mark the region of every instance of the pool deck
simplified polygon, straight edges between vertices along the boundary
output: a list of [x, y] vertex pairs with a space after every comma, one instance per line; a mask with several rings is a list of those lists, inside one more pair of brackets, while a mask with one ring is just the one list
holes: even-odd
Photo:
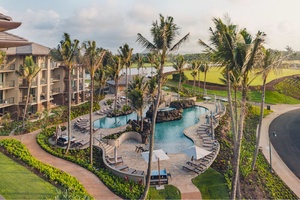
[[[197, 187], [195, 187], [191, 180], [199, 175], [195, 173], [183, 170], [183, 166], [186, 165], [186, 162], [192, 159], [184, 153], [180, 153], [176, 154], [167, 154], [171, 159], [160, 161], [160, 169], [165, 169], [172, 175], [169, 179], [169, 184], [176, 186], [181, 192], [182, 199], [202, 199], [201, 194]], [[137, 170], [142, 170], [146, 172], [148, 166], [141, 154], [135, 151], [137, 145], [141, 145], [142, 144], [133, 139], [125, 141], [117, 148], [118, 156], [122, 156], [124, 162], [129, 168], [133, 168]], [[197, 128], [202, 124], [206, 123], [206, 117], [207, 111], [205, 114], [201, 115], [198, 123], [192, 126], [185, 129], [184, 133], [194, 141], [195, 145], [200, 146], [202, 145], [202, 141], [196, 133]], [[110, 129], [99, 129], [94, 133], [94, 137], [98, 138], [118, 132], [125, 129], [126, 126], [121, 126], [121, 127]], [[76, 131], [72, 131], [73, 135], [79, 140], [87, 140], [90, 132], [83, 133]], [[215, 104], [203, 102], [199, 103], [197, 101], [197, 105], [207, 108], [209, 110], [215, 109]], [[102, 116], [94, 114], [93, 120], [96, 120], [100, 118], [105, 117], [105, 115]], [[152, 166], [152, 170], [156, 170], [158, 166], [156, 162]], [[101, 100], [100, 104], [101, 108], [105, 106]], [[113, 156], [114, 151], [112, 151], [107, 153], [111, 155]], [[89, 115], [86, 115], [82, 118], [89, 118]], [[74, 123], [76, 119], [72, 121], [72, 125]], [[108, 96], [107, 98], [113, 98]]]

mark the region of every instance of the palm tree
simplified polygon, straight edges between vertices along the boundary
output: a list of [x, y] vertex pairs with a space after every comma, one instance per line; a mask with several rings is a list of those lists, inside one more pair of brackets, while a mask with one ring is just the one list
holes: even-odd
[[[257, 73], [262, 75], [263, 82], [262, 87], [261, 105], [260, 110], [260, 117], [258, 126], [258, 130], [256, 142], [256, 146], [255, 150], [251, 167], [253, 171], [254, 170], [257, 157], [258, 153], [260, 140], [261, 134], [262, 122], [264, 110], [265, 98], [266, 83], [268, 76], [272, 71], [276, 73], [275, 74], [280, 72], [282, 65], [281, 65], [283, 60], [287, 58], [285, 57], [287, 56], [283, 57], [280, 52], [262, 48], [262, 54], [263, 54], [262, 58], [262, 62], [261, 71]], [[288, 54], [287, 57], [289, 56]]]
[[66, 67], [66, 71], [68, 75], [68, 143], [65, 154], [69, 154], [68, 153], [71, 143], [71, 91], [71, 74], [72, 70], [77, 62], [77, 59], [79, 55], [79, 42], [76, 38], [72, 41], [69, 34], [64, 32], [63, 37], [63, 38], [58, 45], [57, 48], [51, 49], [50, 54], [55, 61], [61, 62], [62, 66]]
[[[216, 32], [210, 28], [212, 35], [210, 39], [214, 47], [211, 47], [199, 39], [200, 44], [205, 47], [207, 53], [208, 53], [225, 67], [227, 81], [229, 106], [229, 110], [232, 123], [232, 128], [234, 136], [234, 160], [232, 186], [231, 198], [234, 199], [236, 198], [239, 173], [241, 146], [243, 135], [243, 131], [246, 103], [246, 96], [249, 85], [249, 77], [250, 73], [256, 65], [257, 55], [265, 36], [264, 32], [258, 32], [255, 39], [253, 40], [251, 35], [245, 29], [238, 31], [236, 25], [231, 24], [228, 19], [228, 25], [224, 24], [221, 19], [213, 19], [216, 27]], [[237, 132], [235, 124], [237, 123], [234, 119], [233, 114], [233, 110], [231, 98], [231, 80], [230, 82], [231, 72], [236, 69], [240, 70], [242, 89], [242, 100], [238, 128]]]
[[95, 71], [95, 75], [94, 79], [98, 85], [98, 87], [99, 95], [103, 95], [103, 89], [106, 84], [106, 82], [108, 79], [108, 78], [107, 74], [106, 69], [102, 68], [100, 68]]
[[23, 78], [27, 83], [28, 84], [27, 93], [25, 105], [24, 112], [23, 111], [22, 127], [24, 130], [25, 126], [25, 120], [27, 112], [27, 107], [28, 107], [30, 91], [32, 84], [32, 82], [39, 72], [40, 72], [41, 68], [35, 63], [34, 62], [32, 56], [27, 56], [26, 55], [24, 64], [20, 66], [20, 69], [16, 71], [17, 75]]
[[195, 61], [192, 61], [191, 66], [190, 70], [191, 69], [192, 70], [191, 74], [193, 78], [193, 89], [195, 87], [196, 83], [196, 77], [198, 73], [199, 66], [200, 66], [199, 62]]
[[90, 98], [90, 164], [93, 165], [93, 116], [93, 112], [94, 92], [94, 85], [95, 71], [101, 67], [103, 63], [103, 61], [106, 51], [99, 48], [98, 49], [95, 41], [89, 41], [82, 44], [83, 47], [85, 51], [84, 54], [83, 61], [86, 67], [87, 67], [91, 77]]
[[118, 90], [119, 84], [119, 79], [121, 78], [120, 71], [121, 71], [123, 66], [122, 63], [122, 59], [121, 57], [116, 55], [112, 57], [111, 62], [108, 67], [109, 74], [112, 76], [115, 83], [115, 94], [114, 109], [116, 112], [117, 108]]
[[206, 95], [206, 81], [207, 73], [209, 70], [209, 66], [208, 62], [203, 62], [200, 66], [200, 68], [199, 68], [202, 73], [204, 73], [204, 77], [203, 90], [203, 96]]
[[141, 54], [137, 53], [136, 56], [137, 66], [138, 72], [138, 76], [139, 74], [139, 70], [143, 68], [144, 64], [143, 57]]
[[179, 75], [178, 90], [178, 102], [180, 97], [181, 81], [183, 72], [184, 68], [184, 67], [186, 63], [183, 56], [182, 55], [178, 55], [180, 56], [177, 56], [174, 63], [173, 62], [173, 67]]
[[[118, 53], [119, 53], [122, 60], [122, 69], [124, 64], [126, 68], [126, 90], [128, 87], [128, 68], [130, 68], [132, 62], [131, 61], [132, 56], [133, 48], [129, 48], [129, 45], [128, 44], [124, 44], [124, 45], [119, 47]], [[126, 97], [126, 105], [128, 105], [128, 101]], [[130, 77], [131, 75], [131, 69], [130, 71]], [[126, 95], [127, 97], [127, 94]]]
[[131, 101], [132, 102], [131, 105], [136, 111], [138, 115], [138, 116], [141, 120], [141, 127], [140, 131], [143, 132], [143, 117], [142, 119], [143, 113], [144, 103], [145, 95], [147, 91], [148, 85], [148, 83], [144, 81], [144, 77], [142, 76], [135, 76], [128, 88], [128, 97]]
[[178, 49], [188, 38], [189, 34], [186, 35], [177, 42], [178, 43], [173, 44], [176, 36], [179, 35], [179, 28], [174, 22], [173, 17], [169, 16], [165, 18], [165, 17], [160, 14], [160, 20], [152, 23], [151, 34], [153, 38], [153, 43], [148, 40], [139, 33], [137, 35], [137, 42], [147, 49], [157, 54], [157, 57], [160, 63], [157, 76], [158, 87], [157, 94], [156, 98], [154, 102], [152, 120], [151, 129], [150, 148], [148, 166], [147, 172], [145, 189], [143, 194], [141, 198], [145, 199], [148, 193], [150, 184], [150, 179], [152, 163], [152, 159], [154, 144], [154, 138], [155, 124], [157, 113], [158, 108], [161, 96], [161, 91], [163, 75], [163, 69], [168, 53]]

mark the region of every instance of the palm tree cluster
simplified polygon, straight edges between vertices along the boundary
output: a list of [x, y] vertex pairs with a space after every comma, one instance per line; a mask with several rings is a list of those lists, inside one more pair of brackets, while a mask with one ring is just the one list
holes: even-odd
[[[224, 80], [227, 86], [229, 110], [229, 114], [231, 118], [231, 130], [233, 134], [234, 148], [234, 158], [232, 163], [233, 169], [232, 188], [231, 195], [232, 199], [240, 198], [239, 189], [239, 179], [240, 163], [241, 147], [243, 138], [244, 124], [246, 112], [247, 94], [250, 84], [253, 79], [253, 74], [257, 75], [262, 74], [263, 76], [263, 84], [262, 89], [263, 93], [262, 97], [260, 121], [259, 127], [261, 127], [263, 112], [266, 78], [271, 71], [280, 68], [283, 58], [281, 54], [265, 49], [264, 45], [266, 34], [260, 31], [258, 31], [254, 37], [245, 29], [239, 30], [237, 25], [232, 24], [229, 18], [226, 18], [226, 24], [220, 19], [214, 18], [213, 21], [216, 27], [209, 29], [211, 36], [209, 45], [200, 39], [199, 44], [205, 48], [205, 52], [215, 63], [219, 63], [223, 70]], [[260, 128], [259, 128], [254, 156], [253, 160], [252, 169], [254, 168], [259, 146], [260, 136]], [[241, 90], [242, 96], [240, 104], [237, 103], [236, 93], [237, 89]], [[235, 97], [233, 102], [231, 93], [232, 89], [235, 93]]]

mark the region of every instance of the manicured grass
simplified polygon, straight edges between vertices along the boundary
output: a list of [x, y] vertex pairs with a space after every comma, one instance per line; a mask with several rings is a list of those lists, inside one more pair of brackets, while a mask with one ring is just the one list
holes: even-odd
[[[223, 84], [220, 80], [220, 78], [223, 78], [221, 74], [222, 69], [221, 68], [213, 67], [207, 72], [207, 76], [206, 81], [209, 82], [214, 83]], [[296, 74], [300, 74], [300, 70], [292, 69], [282, 69], [282, 73], [277, 75], [272, 72], [268, 75], [267, 82], [267, 83], [273, 80], [281, 77], [288, 76]], [[257, 76], [250, 85], [253, 86], [262, 85], [262, 80], [261, 76]], [[184, 71], [185, 74], [189, 80], [193, 80], [193, 78], [191, 75], [191, 71]], [[200, 73], [200, 80], [203, 81], [204, 81], [204, 73]], [[173, 77], [169, 76], [167, 77], [170, 79]], [[196, 80], [198, 80], [198, 76], [197, 75]]]
[[225, 179], [220, 173], [215, 170], [211, 168], [210, 168], [192, 180], [193, 184], [201, 191], [202, 199], [229, 199], [229, 195]]
[[171, 185], [164, 185], [165, 189], [160, 190], [156, 190], [156, 188], [154, 187], [150, 187], [148, 198], [149, 199], [156, 199], [154, 200], [161, 199], [181, 199], [181, 194], [180, 192], [175, 186]]
[[1, 168], [0, 173], [0, 194], [6, 199], [39, 199], [54, 198], [56, 195], [56, 190], [58, 189], [43, 179], [33, 173], [21, 165], [17, 163], [11, 159], [0, 152], [0, 164]]

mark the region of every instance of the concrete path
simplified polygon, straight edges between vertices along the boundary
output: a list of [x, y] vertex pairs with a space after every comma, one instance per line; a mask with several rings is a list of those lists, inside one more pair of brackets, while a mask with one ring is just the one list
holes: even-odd
[[32, 155], [37, 159], [44, 163], [48, 164], [65, 172], [77, 178], [91, 196], [93, 196], [95, 200], [102, 199], [122, 199], [116, 195], [112, 192], [102, 183], [98, 177], [91, 172], [83, 168], [78, 165], [62, 159], [56, 157], [46, 152], [42, 149], [40, 147], [36, 142], [36, 137], [39, 132], [40, 131], [36, 131], [25, 135], [16, 136], [12, 137], [10, 136], [4, 137], [6, 136], [0, 137], [0, 139], [9, 138], [14, 138], [20, 140], [29, 150]]
[[[262, 147], [262, 151], [268, 161], [270, 162], [269, 140], [269, 136], [268, 135], [269, 131], [269, 127], [271, 123], [275, 118], [284, 113], [292, 110], [299, 109], [300, 105], [288, 105], [281, 104], [277, 105], [272, 105], [270, 109], [274, 111], [273, 112], [264, 118], [263, 121], [262, 133], [261, 137], [260, 146]], [[290, 188], [292, 190], [293, 190], [296, 195], [300, 198], [300, 180], [287, 166], [280, 157], [274, 148], [272, 146], [272, 166], [274, 170], [280, 177]]]

